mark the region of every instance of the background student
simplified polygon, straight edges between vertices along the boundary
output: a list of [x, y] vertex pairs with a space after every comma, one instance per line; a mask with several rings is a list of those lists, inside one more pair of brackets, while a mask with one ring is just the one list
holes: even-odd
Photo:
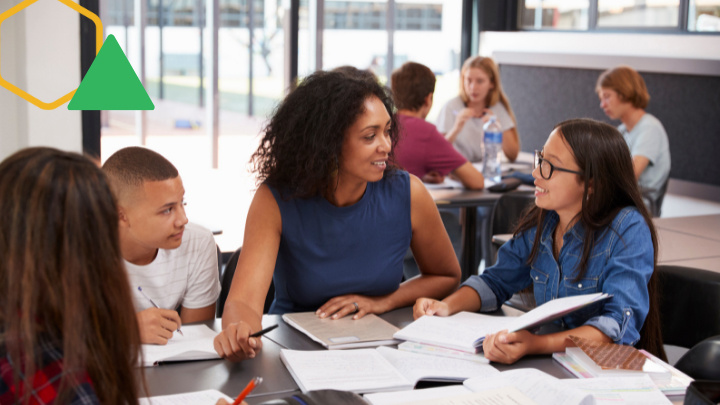
[[[459, 264], [434, 202], [419, 178], [395, 168], [393, 150], [399, 138], [392, 96], [378, 82], [335, 72], [316, 72], [306, 78], [281, 104], [265, 129], [263, 139], [253, 157], [260, 184], [248, 213], [245, 241], [224, 310], [222, 331], [215, 340], [215, 348], [221, 356], [236, 361], [253, 356], [262, 345], [259, 339], [248, 338], [251, 333], [260, 330], [264, 301], [272, 279], [275, 284], [275, 297], [270, 313], [316, 311], [319, 317], [337, 319], [353, 313], [355, 320], [369, 313], [377, 314], [412, 304], [420, 296], [444, 297], [457, 287], [460, 277]], [[402, 283], [404, 256], [410, 246], [422, 274]]]
[[[184, 208], [184, 188], [177, 170], [169, 161], [156, 152], [140, 147], [130, 147], [118, 151], [109, 158], [103, 166], [118, 202], [121, 249], [129, 277], [143, 343], [166, 344], [181, 324], [211, 319], [215, 317], [216, 302], [220, 292], [216, 245], [211, 231], [188, 222]], [[137, 288], [141, 288], [147, 299]], [[180, 308], [180, 314], [175, 310]]]
[[648, 194], [654, 199], [658, 199], [661, 189], [668, 178], [671, 166], [671, 161], [668, 137], [661, 122], [655, 117], [645, 111], [650, 99], [644, 80], [639, 73], [627, 66], [621, 66], [603, 72], [597, 80], [596, 91], [600, 99], [600, 106], [608, 117], [622, 122], [618, 129], [624, 137], [629, 146], [632, 157], [635, 176], [641, 187], [656, 190]]
[[516, 129], [517, 123], [508, 99], [502, 89], [500, 75], [497, 66], [491, 58], [477, 56], [470, 58], [463, 63], [460, 76], [460, 94], [446, 103], [440, 112], [436, 123], [438, 131], [444, 134], [445, 138], [467, 159], [473, 162], [479, 162], [483, 160], [484, 125], [492, 114], [496, 117], [503, 131], [503, 152], [510, 161], [515, 161], [520, 151], [520, 140]]
[[89, 160], [79, 155], [48, 148], [32, 148], [19, 151], [0, 164], [0, 300], [0, 404], [30, 403], [83, 404], [138, 404], [140, 389], [135, 368], [139, 363], [140, 338], [118, 240], [118, 211], [103, 173]]
[[442, 301], [420, 298], [414, 306], [414, 316], [432, 315], [447, 316], [462, 311], [493, 311], [514, 294], [533, 285], [536, 304], [540, 305], [555, 298], [603, 292], [614, 295], [610, 300], [595, 304], [564, 317], [558, 322], [570, 330], [547, 335], [535, 335], [527, 331], [509, 333], [505, 331], [488, 337], [483, 344], [484, 354], [489, 360], [504, 363], [512, 363], [527, 354], [547, 354], [565, 350], [569, 343], [568, 336], [573, 335], [599, 341], [638, 346], [665, 359], [659, 322], [655, 268], [657, 260], [657, 237], [653, 223], [640, 195], [634, 176], [628, 147], [617, 130], [609, 125], [586, 119], [577, 119], [559, 123], [549, 137], [542, 152], [537, 152], [535, 169], [536, 205], [521, 222], [513, 238], [499, 250], [497, 264], [478, 276], [473, 276], [456, 292]]
[[471, 163], [455, 150], [449, 142], [439, 133], [434, 125], [425, 121], [433, 103], [433, 96], [436, 80], [435, 75], [428, 67], [414, 62], [407, 62], [393, 72], [391, 81], [394, 101], [398, 109], [397, 116], [401, 132], [401, 139], [395, 150], [396, 162], [410, 173], [419, 177], [429, 183], [441, 183], [445, 176], [451, 173], [461, 181], [467, 189], [482, 189], [484, 184], [483, 176]]

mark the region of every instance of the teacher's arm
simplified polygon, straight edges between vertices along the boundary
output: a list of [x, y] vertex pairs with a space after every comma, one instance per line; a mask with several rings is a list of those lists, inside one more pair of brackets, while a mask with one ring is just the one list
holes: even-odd
[[222, 322], [223, 330], [215, 339], [214, 346], [220, 356], [234, 362], [255, 357], [256, 351], [262, 348], [261, 339], [249, 338], [251, 334], [262, 329], [262, 316], [265, 300], [272, 278], [279, 247], [282, 228], [280, 210], [270, 189], [265, 185], [261, 185], [255, 195], [251, 204], [246, 222], [244, 243], [223, 312]]

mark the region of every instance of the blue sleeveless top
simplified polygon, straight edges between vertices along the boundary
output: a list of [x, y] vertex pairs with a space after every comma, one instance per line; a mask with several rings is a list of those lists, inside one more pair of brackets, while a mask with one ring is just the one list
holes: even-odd
[[398, 171], [377, 182], [369, 182], [362, 198], [350, 207], [335, 207], [322, 196], [305, 199], [295, 198], [285, 202], [274, 187], [269, 187], [279, 207], [282, 221], [282, 234], [273, 278], [275, 286], [275, 299], [268, 313], [275, 314], [294, 312], [315, 311], [331, 298], [347, 294], [357, 294], [371, 296], [385, 295], [398, 290], [403, 274], [403, 259], [412, 238], [410, 180], [407, 172]]

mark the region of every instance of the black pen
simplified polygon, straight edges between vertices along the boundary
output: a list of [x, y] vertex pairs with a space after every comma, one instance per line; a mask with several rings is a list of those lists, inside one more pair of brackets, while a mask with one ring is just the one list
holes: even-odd
[[[150, 298], [145, 294], [141, 287], [138, 287], [138, 290], [155, 308], [160, 309], [160, 307]], [[183, 332], [181, 331], [180, 326], [178, 326], [177, 331], [178, 332], [183, 336], [184, 336]]]
[[259, 337], [275, 329], [280, 325], [276, 324], [275, 324], [250, 335], [249, 337], [253, 337], [254, 338]]

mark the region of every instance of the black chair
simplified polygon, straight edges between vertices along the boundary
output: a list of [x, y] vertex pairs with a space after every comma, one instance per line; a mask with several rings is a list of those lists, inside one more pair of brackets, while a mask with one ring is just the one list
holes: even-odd
[[674, 366], [679, 370], [697, 380], [709, 380], [720, 381], [720, 334], [704, 340], [693, 347], [684, 355], [678, 361]]
[[662, 204], [668, 187], [669, 178], [664, 182], [659, 191], [658, 195], [654, 200], [651, 196], [651, 193], [655, 191], [654, 189], [649, 189], [641, 188], [641, 192], [644, 200], [647, 202], [646, 204], [650, 212], [653, 217], [660, 217], [661, 213]]
[[[221, 280], [221, 292], [217, 302], [216, 315], [217, 318], [221, 318], [224, 310], [224, 306], [230, 289], [240, 254], [242, 248], [238, 248], [233, 254], [226, 265]], [[275, 295], [275, 290], [274, 283], [272, 280], [264, 304], [263, 314], [267, 314], [274, 299]]]
[[670, 265], [657, 265], [660, 302], [659, 306], [663, 339], [665, 344], [691, 348], [702, 341], [710, 337], [720, 335], [720, 272], [716, 272]]
[[535, 197], [533, 192], [513, 192], [502, 195], [494, 207], [489, 226], [490, 234], [484, 236], [483, 240], [484, 248], [488, 253], [485, 261], [486, 268], [492, 266], [496, 260], [497, 249], [492, 245], [492, 235], [505, 234], [513, 233], [523, 215], [530, 207], [534, 206]]

